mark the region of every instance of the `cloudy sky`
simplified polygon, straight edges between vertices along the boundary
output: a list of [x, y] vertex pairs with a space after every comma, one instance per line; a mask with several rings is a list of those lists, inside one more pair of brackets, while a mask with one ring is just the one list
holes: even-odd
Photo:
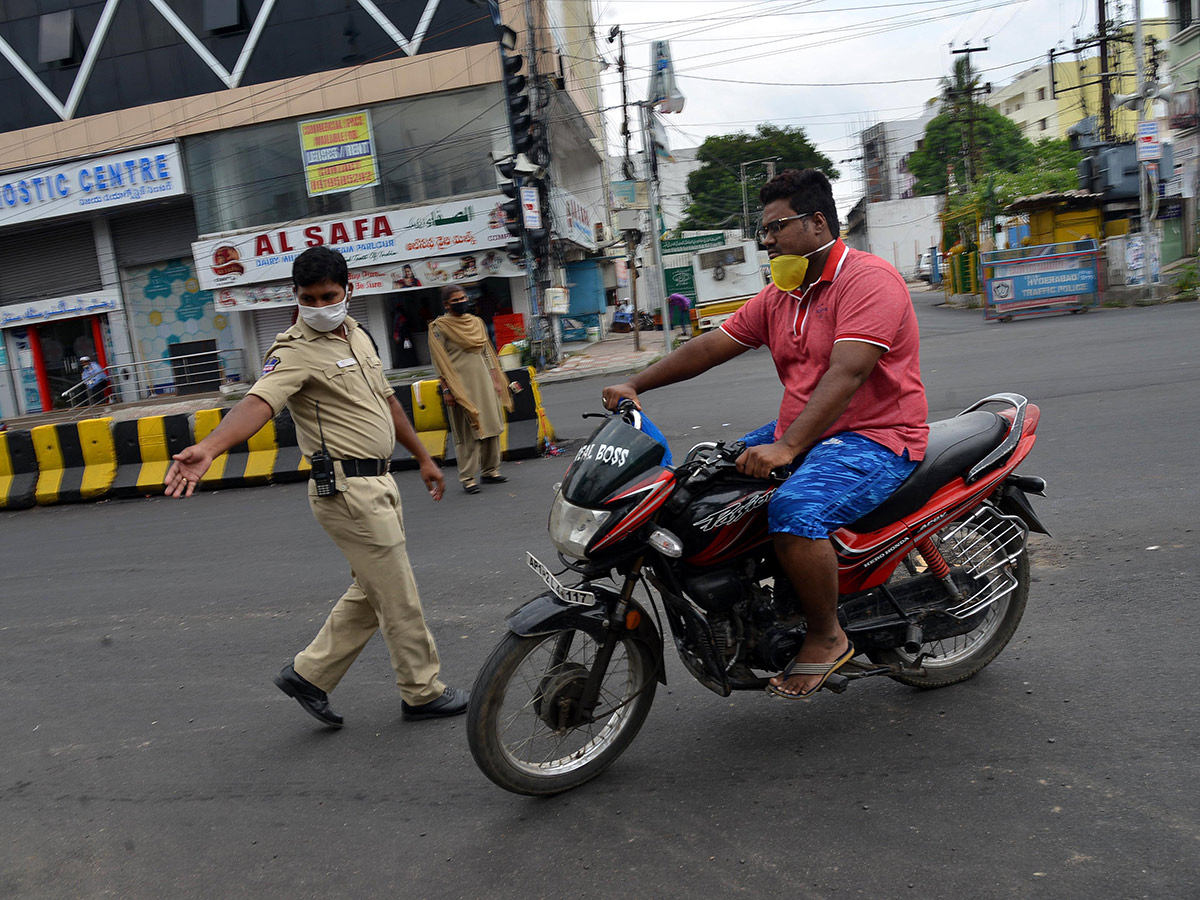
[[[858, 166], [857, 133], [875, 122], [916, 117], [925, 102], [938, 94], [938, 79], [951, 71], [955, 48], [987, 46], [988, 50], [972, 55], [973, 63], [993, 85], [1003, 85], [1024, 70], [1045, 62], [1051, 47], [1069, 47], [1095, 33], [1098, 0], [697, 0], [597, 0], [599, 36], [618, 24], [625, 34], [631, 101], [646, 98], [650, 40], [669, 39], [679, 87], [687, 99], [684, 112], [667, 116], [668, 136], [674, 147], [698, 146], [708, 135], [753, 130], [761, 121], [801, 127], [842, 173], [834, 188], [840, 212], [845, 212], [861, 195]], [[1133, 22], [1135, 0], [1108, 0], [1109, 19]], [[619, 108], [620, 90], [614, 67], [605, 74], [605, 104]], [[1165, 0], [1142, 0], [1142, 19], [1164, 16]], [[619, 109], [610, 115], [610, 148], [618, 147]], [[616, 45], [602, 45], [603, 55], [615, 63]]]

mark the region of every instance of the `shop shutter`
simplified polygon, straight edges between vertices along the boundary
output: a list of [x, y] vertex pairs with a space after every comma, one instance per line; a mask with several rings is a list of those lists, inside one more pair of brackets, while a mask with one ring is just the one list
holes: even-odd
[[256, 334], [257, 358], [260, 363], [265, 359], [266, 353], [274, 341], [277, 334], [286, 330], [290, 327], [295, 306], [288, 304], [253, 312], [253, 323]]
[[32, 299], [61, 297], [100, 289], [102, 285], [91, 221], [77, 222], [61, 222], [19, 232], [6, 232], [0, 240], [0, 303], [10, 303]]
[[118, 266], [122, 268], [156, 263], [175, 258], [192, 259], [191, 245], [198, 237], [193, 209], [190, 202], [186, 204], [135, 212], [115, 218], [110, 225]]

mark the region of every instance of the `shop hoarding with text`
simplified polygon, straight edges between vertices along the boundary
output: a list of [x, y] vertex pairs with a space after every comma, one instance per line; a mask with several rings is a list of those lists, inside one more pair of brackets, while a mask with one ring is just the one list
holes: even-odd
[[99, 157], [56, 163], [50, 163], [0, 176], [0, 227], [186, 194], [182, 162], [177, 144], [168, 144]]
[[429, 257], [480, 254], [492, 249], [503, 256], [507, 244], [514, 240], [504, 226], [501, 194], [425, 206], [207, 237], [193, 243], [192, 248], [201, 287], [211, 290], [290, 280], [293, 260], [306, 249], [324, 244], [344, 254], [351, 269], [372, 268]]

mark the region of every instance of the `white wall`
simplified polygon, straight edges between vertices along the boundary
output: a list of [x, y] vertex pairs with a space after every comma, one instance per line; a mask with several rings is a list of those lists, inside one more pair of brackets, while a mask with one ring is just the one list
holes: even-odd
[[871, 203], [867, 205], [867, 239], [870, 252], [888, 261], [907, 277], [914, 277], [920, 252], [937, 244], [940, 239], [939, 213], [941, 197], [928, 196], [909, 199]]

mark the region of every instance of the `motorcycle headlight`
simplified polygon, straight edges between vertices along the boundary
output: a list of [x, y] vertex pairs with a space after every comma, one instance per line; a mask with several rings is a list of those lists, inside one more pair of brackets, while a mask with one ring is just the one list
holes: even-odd
[[595, 510], [577, 506], [565, 500], [560, 490], [556, 495], [551, 509], [548, 526], [549, 536], [552, 544], [565, 555], [578, 559], [586, 558], [585, 550], [588, 544], [611, 515], [609, 511]]

